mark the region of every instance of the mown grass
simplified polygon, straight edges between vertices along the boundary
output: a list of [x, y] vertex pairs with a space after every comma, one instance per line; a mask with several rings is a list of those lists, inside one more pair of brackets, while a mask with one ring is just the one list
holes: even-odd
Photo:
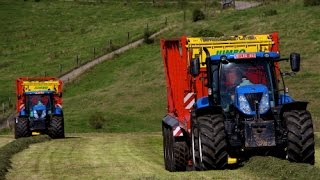
[[10, 135], [2, 135], [1, 133], [0, 138], [0, 147], [4, 146], [5, 145], [14, 140], [13, 137], [13, 136], [10, 132]]
[[[316, 165], [313, 166], [305, 164], [290, 163], [286, 160], [279, 159], [274, 157], [264, 157], [256, 156], [251, 158], [240, 167], [233, 169], [206, 171], [177, 172], [171, 173], [165, 170], [164, 166], [162, 146], [162, 138], [161, 133], [87, 133], [85, 134], [69, 134], [70, 138], [55, 140], [33, 145], [29, 148], [13, 157], [12, 162], [12, 168], [5, 179], [96, 179], [247, 179], [319, 179], [320, 171], [320, 165], [319, 146], [316, 147]], [[319, 143], [319, 137], [315, 142]]]
[[19, 152], [20, 152], [29, 147], [30, 144], [38, 143], [50, 140], [51, 139], [47, 136], [40, 136], [36, 137], [22, 138], [11, 142], [5, 145], [0, 148], [0, 179], [5, 179], [5, 176], [8, 171], [11, 167], [11, 160], [10, 160], [13, 156]]

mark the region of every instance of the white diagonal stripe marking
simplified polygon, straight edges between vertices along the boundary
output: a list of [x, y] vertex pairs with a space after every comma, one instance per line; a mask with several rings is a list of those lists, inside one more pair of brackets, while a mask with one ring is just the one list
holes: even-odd
[[185, 104], [194, 93], [188, 93], [184, 98], [184, 102]]
[[195, 99], [193, 99], [186, 107], [185, 109], [191, 109], [191, 108], [195, 102]]

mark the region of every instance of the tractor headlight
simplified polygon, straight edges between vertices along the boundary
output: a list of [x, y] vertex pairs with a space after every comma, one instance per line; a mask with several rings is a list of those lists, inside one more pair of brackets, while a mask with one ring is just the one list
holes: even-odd
[[239, 103], [240, 110], [244, 113], [247, 114], [251, 114], [252, 112], [252, 111], [248, 102], [245, 96], [244, 95], [240, 95], [238, 99]]
[[264, 93], [261, 99], [259, 109], [259, 113], [262, 114], [266, 113], [269, 109], [270, 108], [269, 97], [268, 93]]

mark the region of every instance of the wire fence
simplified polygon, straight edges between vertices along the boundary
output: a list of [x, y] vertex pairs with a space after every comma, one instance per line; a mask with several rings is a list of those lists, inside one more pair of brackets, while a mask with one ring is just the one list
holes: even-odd
[[[86, 53], [76, 53], [73, 65], [65, 65], [62, 63], [58, 63], [57, 68], [53, 68], [53, 71], [49, 71], [45, 70], [43, 72], [39, 72], [38, 76], [56, 76], [60, 77], [83, 65], [92, 61], [100, 57], [113, 51], [145, 37], [146, 33], [150, 35], [157, 31], [166, 27], [169, 25], [169, 21], [166, 16], [161, 24], [155, 25], [154, 29], [148, 22], [143, 29], [143, 32], [138, 33], [129, 31], [123, 34], [122, 38], [114, 39], [107, 39], [105, 45], [99, 47], [95, 46], [92, 47], [87, 50], [86, 55], [82, 55]], [[2, 122], [12, 115], [12, 113], [15, 107], [15, 94], [12, 93], [12, 96], [6, 97], [0, 97], [1, 112], [0, 115], [0, 122]], [[186, 14], [184, 11], [183, 16], [184, 22], [186, 19]]]
[[[42, 71], [44, 72], [39, 72], [38, 76], [58, 76], [60, 77], [77, 68], [93, 60], [111, 52], [135, 41], [144, 38], [147, 34], [151, 34], [155, 32], [160, 29], [162, 29], [168, 26], [169, 22], [167, 17], [165, 17], [162, 23], [156, 25], [152, 24], [156, 27], [154, 28], [148, 23], [147, 22], [144, 28], [143, 27], [141, 32], [133, 32], [127, 31], [129, 32], [124, 33], [122, 37], [115, 39], [109, 38], [111, 39], [106, 39], [104, 45], [89, 47], [89, 49], [85, 49], [77, 53], [74, 54], [76, 54], [73, 59], [74, 63], [70, 66], [70, 63], [68, 64], [59, 63], [55, 68], [47, 70]], [[186, 13], [183, 14], [183, 19], [186, 20]]]

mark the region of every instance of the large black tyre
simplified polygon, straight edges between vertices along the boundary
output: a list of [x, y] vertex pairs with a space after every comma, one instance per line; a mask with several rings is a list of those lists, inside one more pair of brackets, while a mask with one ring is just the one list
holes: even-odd
[[19, 117], [16, 119], [15, 126], [15, 138], [17, 139], [23, 137], [28, 137], [32, 135], [32, 131], [31, 133], [29, 126], [29, 122], [28, 118], [23, 117]]
[[315, 147], [314, 136], [313, 125], [311, 115], [308, 111], [304, 110], [293, 110], [295, 111], [284, 112], [283, 116], [286, 123], [287, 131], [287, 146], [286, 150], [287, 154], [287, 159], [292, 162], [314, 164], [315, 160], [314, 152], [315, 154], [314, 145]]
[[224, 169], [226, 167], [228, 158], [226, 136], [223, 116], [219, 114], [220, 115], [209, 115], [199, 116], [196, 122], [193, 126], [193, 133], [192, 137], [193, 141], [193, 152], [194, 166], [196, 170]]
[[53, 116], [51, 119], [48, 129], [48, 134], [50, 137], [54, 139], [59, 138], [63, 138], [65, 137], [64, 128], [64, 121], [63, 117], [57, 116]]
[[163, 125], [163, 151], [164, 155], [165, 169], [171, 172], [180, 171], [186, 171], [187, 164], [189, 155], [188, 145], [187, 145], [186, 141], [181, 141], [175, 142], [175, 140], [173, 134], [172, 128], [165, 125]]

